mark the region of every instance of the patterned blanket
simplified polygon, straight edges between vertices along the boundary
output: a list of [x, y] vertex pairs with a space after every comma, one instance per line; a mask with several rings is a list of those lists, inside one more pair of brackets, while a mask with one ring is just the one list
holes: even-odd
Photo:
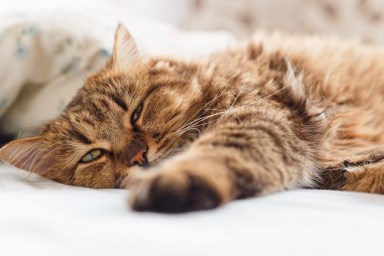
[[[64, 22], [52, 16], [47, 16], [43, 18], [36, 18], [23, 16], [22, 19], [10, 21], [7, 25], [3, 25], [0, 32], [0, 116], [1, 120], [0, 125], [2, 133], [14, 134], [26, 129], [27, 133], [31, 132], [43, 122], [59, 114], [76, 91], [81, 85], [87, 73], [101, 66], [109, 56], [110, 52], [105, 43], [97, 37], [95, 33], [90, 33], [87, 28], [91, 25], [95, 25], [94, 21], [80, 16]], [[95, 30], [106, 29], [100, 26]], [[113, 34], [108, 30], [106, 34]]]

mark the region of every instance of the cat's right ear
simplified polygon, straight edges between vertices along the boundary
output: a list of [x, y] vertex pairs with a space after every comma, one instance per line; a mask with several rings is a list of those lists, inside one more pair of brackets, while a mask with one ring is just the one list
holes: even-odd
[[115, 33], [114, 45], [113, 49], [112, 60], [112, 67], [116, 70], [123, 72], [127, 72], [140, 62], [140, 58], [135, 41], [124, 25], [120, 23]]
[[53, 163], [52, 159], [49, 155], [47, 148], [43, 147], [41, 141], [41, 137], [39, 136], [30, 138], [20, 139], [10, 142], [0, 149], [0, 160], [10, 164], [18, 168], [37, 173], [42, 174], [50, 167], [51, 167]]

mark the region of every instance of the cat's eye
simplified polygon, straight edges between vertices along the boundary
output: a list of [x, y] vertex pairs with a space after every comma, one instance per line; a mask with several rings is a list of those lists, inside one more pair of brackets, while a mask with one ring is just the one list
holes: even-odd
[[141, 113], [143, 106], [143, 104], [140, 104], [136, 109], [132, 115], [131, 118], [131, 123], [134, 124], [136, 123]]
[[92, 150], [87, 153], [81, 158], [80, 162], [83, 163], [87, 163], [93, 161], [97, 159], [101, 156], [103, 155], [103, 150], [99, 149], [95, 149], [93, 150]]

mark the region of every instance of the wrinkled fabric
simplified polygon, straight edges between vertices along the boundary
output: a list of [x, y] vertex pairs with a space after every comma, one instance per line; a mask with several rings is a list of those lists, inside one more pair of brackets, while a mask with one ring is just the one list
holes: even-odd
[[43, 19], [36, 19], [25, 17], [19, 21], [2, 28], [0, 36], [0, 104], [1, 130], [7, 134], [14, 134], [28, 128], [38, 128], [40, 124], [60, 114], [83, 82], [87, 74], [103, 64], [110, 54], [110, 50], [104, 47], [102, 42], [87, 31], [85, 26], [74, 25], [78, 23], [84, 25], [85, 21], [91, 25], [92, 21], [79, 17], [73, 24], [63, 23], [48, 16]]

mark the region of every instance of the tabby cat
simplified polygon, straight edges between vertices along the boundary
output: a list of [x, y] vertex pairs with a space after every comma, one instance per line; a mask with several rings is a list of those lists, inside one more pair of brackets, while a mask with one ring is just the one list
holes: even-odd
[[295, 38], [279, 35], [259, 36], [238, 49], [215, 54], [195, 61], [186, 61], [160, 57], [148, 58], [140, 56], [133, 39], [123, 25], [119, 25], [115, 35], [113, 54], [105, 68], [89, 76], [85, 84], [59, 117], [45, 125], [39, 136], [12, 141], [0, 150], [1, 159], [15, 166], [66, 184], [96, 188], [119, 188], [128, 186], [131, 190], [129, 201], [132, 208], [139, 211], [181, 212], [214, 208], [235, 199], [264, 195], [279, 191], [301, 187], [347, 190], [377, 193], [384, 193], [384, 49], [355, 43], [315, 38]]

